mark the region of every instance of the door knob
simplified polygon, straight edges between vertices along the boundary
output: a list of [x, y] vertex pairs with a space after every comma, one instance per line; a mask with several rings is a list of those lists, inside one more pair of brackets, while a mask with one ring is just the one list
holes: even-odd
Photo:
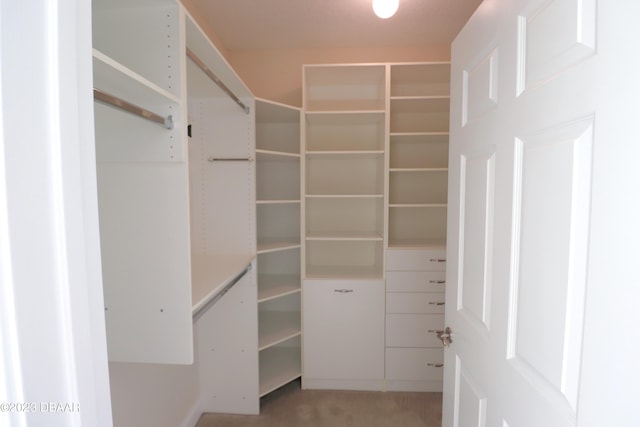
[[448, 347], [452, 342], [452, 331], [448, 325], [444, 331], [437, 331], [436, 335], [442, 342], [444, 347]]

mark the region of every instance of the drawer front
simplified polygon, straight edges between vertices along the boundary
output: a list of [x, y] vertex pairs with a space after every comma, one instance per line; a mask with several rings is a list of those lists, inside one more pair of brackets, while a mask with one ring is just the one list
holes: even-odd
[[442, 330], [444, 327], [444, 315], [438, 314], [387, 314], [386, 319], [386, 347], [421, 347], [442, 348], [442, 342], [437, 338], [436, 333], [431, 331]]
[[385, 365], [386, 379], [391, 380], [420, 381], [442, 381], [443, 377], [443, 366], [444, 354], [442, 349], [416, 348], [387, 348], [385, 352]]
[[446, 271], [446, 250], [410, 249], [396, 250], [387, 250], [387, 271]]
[[304, 280], [303, 285], [303, 357], [304, 375], [309, 378], [317, 379], [372, 380], [384, 378], [384, 280]]
[[389, 271], [387, 274], [387, 292], [445, 292], [446, 280], [445, 281], [446, 271], [431, 272], [413, 271]]
[[407, 313], [430, 314], [444, 314], [445, 310], [445, 293], [386, 293], [386, 313]]

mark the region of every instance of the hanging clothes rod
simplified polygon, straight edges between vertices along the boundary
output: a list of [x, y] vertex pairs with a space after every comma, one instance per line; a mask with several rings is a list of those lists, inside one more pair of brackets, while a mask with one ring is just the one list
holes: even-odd
[[217, 85], [231, 98], [244, 110], [246, 114], [249, 114], [250, 108], [243, 103], [217, 76], [210, 70], [207, 66], [194, 52], [188, 48], [186, 49], [187, 57], [189, 58]]
[[174, 128], [173, 118], [171, 115], [164, 117], [121, 99], [98, 89], [94, 88], [93, 91], [95, 99], [114, 106], [126, 111], [140, 116], [146, 119], [162, 125], [167, 129], [170, 130]]
[[219, 300], [236, 284], [252, 269], [252, 264], [249, 264], [226, 285], [216, 294], [197, 310], [197, 311], [192, 314], [193, 322], [195, 322], [210, 308]]

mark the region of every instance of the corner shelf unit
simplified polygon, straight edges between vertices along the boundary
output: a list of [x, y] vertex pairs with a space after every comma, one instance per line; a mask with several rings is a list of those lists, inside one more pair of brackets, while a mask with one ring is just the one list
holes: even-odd
[[258, 277], [259, 393], [262, 396], [301, 376], [301, 289], [300, 256], [301, 245], [300, 232], [301, 203], [300, 174], [301, 163], [300, 140], [300, 109], [261, 99], [256, 99], [256, 201]]

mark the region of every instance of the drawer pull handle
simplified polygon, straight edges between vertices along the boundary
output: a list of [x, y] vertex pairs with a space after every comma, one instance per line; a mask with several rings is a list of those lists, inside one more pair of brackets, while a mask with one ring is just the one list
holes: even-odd
[[444, 284], [447, 282], [444, 280], [429, 280], [429, 283], [432, 284]]
[[432, 367], [434, 367], [439, 368], [444, 366], [444, 364], [442, 363], [438, 363], [436, 364], [432, 363], [428, 363], [427, 366]]
[[341, 293], [350, 293], [354, 292], [353, 289], [334, 289], [334, 292]]
[[430, 262], [434, 262], [441, 263], [446, 262], [446, 259], [440, 258], [432, 258], [431, 257]]
[[445, 305], [445, 302], [442, 302], [430, 301], [429, 304], [430, 305], [442, 306]]

